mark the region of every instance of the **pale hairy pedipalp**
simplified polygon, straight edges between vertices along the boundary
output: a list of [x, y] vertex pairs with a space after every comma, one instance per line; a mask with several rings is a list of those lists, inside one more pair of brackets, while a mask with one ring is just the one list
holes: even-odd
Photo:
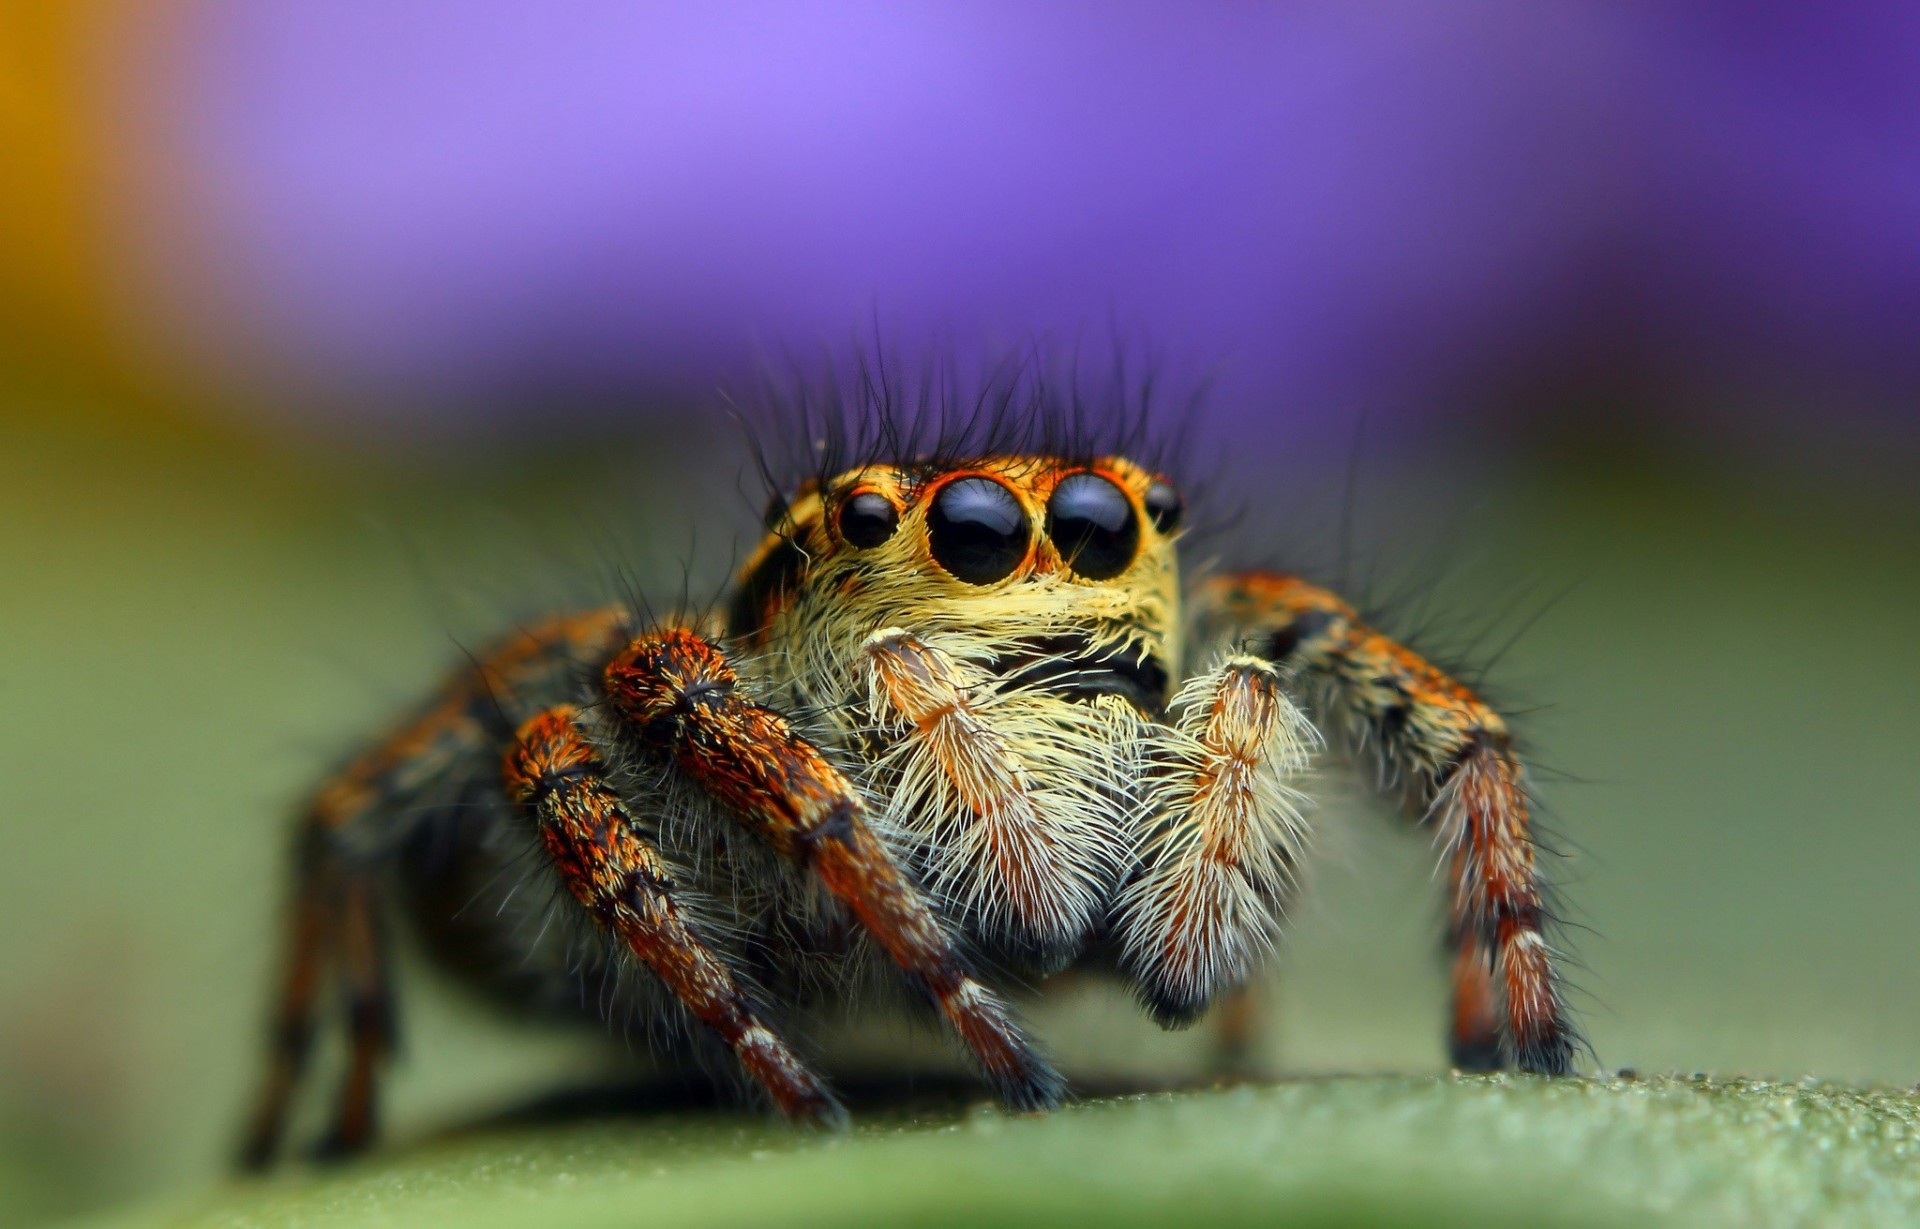
[[1115, 728], [1105, 708], [1093, 708], [1040, 689], [995, 690], [992, 679], [928, 640], [890, 627], [868, 637], [862, 648], [870, 664], [868, 702], [877, 720], [897, 727], [899, 739], [879, 764], [895, 780], [884, 823], [927, 852], [927, 874], [935, 891], [962, 904], [986, 929], [1042, 954], [1071, 953], [1098, 922], [1127, 851], [1125, 822], [1134, 810], [1112, 746]]

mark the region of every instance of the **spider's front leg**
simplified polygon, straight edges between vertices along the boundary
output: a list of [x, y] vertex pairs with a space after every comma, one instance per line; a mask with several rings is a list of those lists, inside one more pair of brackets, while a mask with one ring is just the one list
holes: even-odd
[[1340, 597], [1297, 578], [1262, 572], [1215, 577], [1198, 594], [1198, 634], [1203, 642], [1238, 644], [1298, 678], [1317, 718], [1343, 730], [1356, 750], [1371, 760], [1383, 787], [1401, 790], [1416, 820], [1436, 826], [1438, 843], [1446, 850], [1452, 875], [1450, 943], [1454, 950], [1452, 1060], [1462, 1069], [1494, 1069], [1509, 1060], [1528, 1072], [1568, 1074], [1578, 1042], [1566, 1014], [1543, 927], [1545, 917], [1524, 766], [1515, 752], [1505, 722], [1469, 688], [1369, 626]]
[[722, 651], [690, 630], [673, 628], [640, 637], [607, 665], [602, 683], [613, 710], [642, 745], [662, 751], [738, 820], [783, 856], [809, 870], [852, 913], [914, 984], [924, 990], [979, 1064], [1004, 1103], [1019, 1109], [1051, 1108], [1063, 1094], [1063, 1081], [1023, 1037], [1000, 998], [972, 975], [950, 930], [869, 825], [863, 802], [851, 782], [777, 712], [749, 700]]
[[645, 836], [617, 792], [607, 783], [606, 771], [581, 725], [578, 710], [564, 705], [540, 713], [521, 726], [504, 760], [504, 780], [508, 794], [533, 819], [542, 845], [567, 888], [602, 929], [622, 942], [666, 987], [680, 1004], [716, 1034], [789, 1119], [837, 1125], [845, 1118], [836, 1101], [779, 1034], [761, 1018], [724, 958], [708, 944], [685, 913], [680, 890], [656, 847]]

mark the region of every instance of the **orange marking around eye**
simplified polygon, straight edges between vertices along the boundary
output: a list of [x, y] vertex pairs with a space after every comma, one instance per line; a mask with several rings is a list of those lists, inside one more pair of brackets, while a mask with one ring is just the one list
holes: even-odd
[[[795, 545], [817, 562], [844, 549], [828, 522], [845, 500], [864, 490], [887, 496], [904, 514], [924, 505], [946, 484], [970, 476], [989, 477], [1010, 487], [1035, 525], [1043, 523], [1047, 501], [1060, 481], [1071, 473], [1092, 472], [1107, 478], [1128, 493], [1140, 517], [1144, 540], [1155, 541], [1161, 536], [1144, 510], [1145, 493], [1159, 477], [1123, 457], [1103, 457], [1086, 464], [1043, 456], [1003, 455], [986, 457], [931, 474], [918, 469], [906, 458], [899, 465], [875, 464], [849, 470], [818, 486], [809, 479], [787, 502], [785, 513], [758, 545], [738, 575], [740, 588], [750, 588], [784, 546]], [[1028, 572], [1054, 564], [1039, 542], [1023, 566]]]

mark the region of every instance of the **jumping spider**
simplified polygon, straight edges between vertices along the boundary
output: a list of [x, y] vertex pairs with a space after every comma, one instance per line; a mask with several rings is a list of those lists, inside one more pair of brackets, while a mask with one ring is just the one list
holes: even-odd
[[263, 1166], [277, 1153], [324, 999], [344, 1002], [349, 1056], [328, 1142], [336, 1151], [364, 1147], [374, 1128], [377, 1079], [395, 1044], [385, 913], [403, 906], [436, 956], [510, 999], [644, 1027], [673, 1054], [719, 1046], [788, 1119], [835, 1122], [843, 1115], [833, 1093], [790, 1042], [791, 1022], [866, 985], [889, 985], [931, 1004], [1008, 1107], [1054, 1107], [1065, 1086], [979, 969], [1046, 973], [1080, 960], [1117, 970], [1162, 1024], [1183, 1025], [1250, 978], [1275, 942], [1307, 838], [1296, 781], [1325, 729], [1347, 743], [1435, 836], [1450, 869], [1451, 1049], [1456, 1066], [1567, 1073], [1575, 1047], [1547, 946], [1525, 774], [1503, 721], [1467, 687], [1369, 626], [1342, 597], [1290, 574], [1215, 574], [1184, 593], [1176, 558], [1184, 501], [1167, 477], [1119, 452], [1049, 437], [917, 447], [895, 423], [858, 446], [815, 450], [812, 477], [783, 491], [723, 613], [653, 619], [627, 604], [540, 620], [477, 656], [425, 707], [323, 785], [300, 825], [290, 942], [267, 1074], [245, 1159]]

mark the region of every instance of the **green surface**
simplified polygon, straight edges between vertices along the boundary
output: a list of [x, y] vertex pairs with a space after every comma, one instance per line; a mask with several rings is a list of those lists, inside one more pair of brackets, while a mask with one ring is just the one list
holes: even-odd
[[825, 1138], [695, 1116], [660, 1123], [584, 1124], [535, 1132], [486, 1134], [416, 1147], [342, 1171], [232, 1187], [109, 1222], [123, 1229], [410, 1225], [510, 1226], [885, 1225], [1253, 1223], [1302, 1226], [1431, 1225], [1907, 1225], [1920, 1201], [1920, 1097], [1817, 1086], [1677, 1079], [1549, 1082], [1510, 1076], [1421, 1079], [1350, 1078], [1083, 1104], [1045, 1119], [1010, 1119], [986, 1108], [949, 1122], [865, 1126], [849, 1138]]
[[[409, 469], [83, 429], [51, 413], [0, 422], [0, 845], [0, 1224], [21, 1225], [200, 1189], [216, 1181], [257, 1063], [289, 808], [327, 763], [419, 694], [467, 643], [540, 605], [609, 594], [609, 557], [680, 587], [679, 569], [648, 562], [697, 556], [696, 592], [724, 571], [750, 518], [732, 459], [655, 440], [653, 467], [579, 469], [574, 455]], [[1493, 676], [1537, 746], [1554, 824], [1574, 850], [1561, 867], [1581, 958], [1577, 1004], [1603, 1066], [1910, 1087], [1920, 1078], [1920, 892], [1920, 759], [1911, 748], [1920, 713], [1920, 523], [1912, 503], [1791, 474], [1617, 465], [1603, 472], [1519, 466], [1476, 482], [1481, 508], [1445, 550], [1437, 609], [1471, 630], [1484, 611], [1515, 613], [1512, 592], [1580, 586], [1522, 639]], [[418, 1145], [436, 1131], [607, 1068], [596, 1039], [522, 1035], [476, 1014], [409, 968], [403, 989], [409, 1048], [390, 1090], [396, 1152], [312, 1191], [331, 1208], [378, 1207], [374, 1194], [484, 1186], [473, 1167], [492, 1164], [504, 1200], [539, 1196], [590, 1218], [631, 1198], [817, 1200], [858, 1186], [943, 1214], [957, 1198], [1001, 1198], [990, 1168], [1125, 1206], [1137, 1190], [1180, 1201], [1189, 1169], [1212, 1198], [1239, 1199], [1242, 1181], [1317, 1199], [1511, 1199], [1564, 1214], [1604, 1211], [1593, 1192], [1738, 1181], [1798, 1199], [1891, 1162], [1852, 1126], [1822, 1135], [1789, 1115], [1797, 1091], [1704, 1100], [1690, 1090], [1439, 1091], [1425, 1084], [1308, 1084], [1180, 1102], [1080, 1109], [1051, 1121], [870, 1135], [832, 1144], [752, 1131], [773, 1160], [742, 1159], [732, 1127], [677, 1128], [668, 1175], [652, 1177], [657, 1130], [644, 1125]], [[1434, 953], [1439, 894], [1426, 846], [1328, 780], [1316, 878], [1276, 965], [1263, 1059], [1280, 1076], [1438, 1073], [1444, 984]], [[1148, 1081], [1200, 1071], [1207, 1034], [1162, 1034], [1108, 987], [1082, 983], [1030, 1007], [1037, 1030], [1074, 1076]], [[1441, 1181], [1468, 1157], [1513, 1158], [1532, 1187]], [[835, 1058], [842, 1068], [913, 1050], [914, 1038], [889, 1031]], [[302, 1189], [273, 1186], [237, 1196], [236, 1222]], [[586, 493], [612, 483], [643, 493], [655, 519]], [[905, 1179], [888, 1186], [871, 1177], [897, 1156]], [[1890, 1185], [1855, 1207], [1913, 1198]], [[1427, 536], [1387, 543], [1419, 557]], [[1241, 1159], [1207, 1170], [1210, 1149]]]

